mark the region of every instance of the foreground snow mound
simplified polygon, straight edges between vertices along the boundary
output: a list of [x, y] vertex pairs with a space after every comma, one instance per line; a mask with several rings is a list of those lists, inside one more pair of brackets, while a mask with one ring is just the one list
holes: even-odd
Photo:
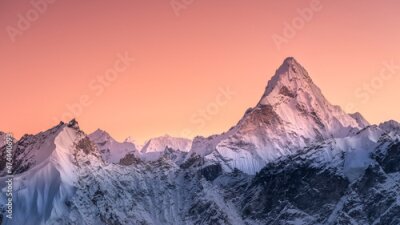
[[249, 174], [254, 174], [269, 162], [282, 156], [293, 154], [298, 150], [312, 143], [328, 139], [345, 137], [354, 133], [368, 125], [367, 121], [358, 113], [351, 115], [344, 112], [339, 106], [335, 106], [329, 103], [322, 94], [319, 88], [313, 83], [306, 70], [294, 58], [287, 58], [279, 68], [269, 82], [261, 99], [255, 107], [248, 110], [238, 124], [229, 131], [221, 135], [213, 136], [206, 139], [196, 138], [190, 153], [203, 156], [224, 164], [224, 168], [231, 172], [235, 167]]
[[[61, 124], [45, 132], [40, 133], [36, 135], [27, 135], [17, 142], [14, 150], [15, 166], [13, 184], [14, 182], [13, 203], [13, 219], [9, 220], [3, 216], [3, 224], [30, 224], [34, 225], [47, 224], [56, 224], [56, 221], [64, 217], [68, 217], [69, 210], [66, 203], [75, 194], [78, 177], [79, 162], [89, 162], [93, 164], [101, 164], [102, 162], [85, 135], [79, 130], [75, 121], [72, 121], [68, 124]], [[1, 187], [4, 191], [5, 180], [9, 177], [3, 175], [0, 179]], [[3, 194], [1, 197], [2, 206], [5, 205], [6, 199]]]

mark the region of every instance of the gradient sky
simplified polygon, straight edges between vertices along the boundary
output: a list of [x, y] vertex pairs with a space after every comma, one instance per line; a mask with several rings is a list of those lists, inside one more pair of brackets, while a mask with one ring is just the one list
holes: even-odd
[[[1, 103], [0, 130], [13, 132], [18, 138], [25, 133], [36, 133], [56, 125], [58, 121], [76, 117], [84, 131], [91, 132], [98, 128], [106, 130], [119, 140], [131, 136], [141, 142], [150, 137], [167, 134], [178, 136], [208, 135], [225, 131], [239, 120], [247, 108], [255, 105], [261, 96], [268, 81], [285, 57], [294, 56], [309, 72], [314, 81], [321, 89], [330, 102], [344, 107], [348, 112], [359, 111], [373, 124], [391, 119], [400, 120], [399, 90], [400, 84], [400, 2], [395, 0], [377, 1], [334, 1], [320, 0], [318, 9], [311, 7], [316, 1], [214, 0], [144, 0], [140, 1], [130, 0], [112, 1], [54, 0], [44, 5], [45, 0], [26, 1], [0, 0], [0, 57]], [[128, 54], [134, 61], [121, 68], [120, 55]], [[102, 78], [117, 70], [112, 82], [100, 83]], [[278, 36], [287, 40], [278, 47], [274, 40]], [[295, 29], [291, 34], [283, 31], [288, 27]], [[299, 12], [311, 12], [311, 16], [305, 17]], [[37, 8], [31, 2], [41, 2]], [[222, 95], [227, 91], [233, 94]]]

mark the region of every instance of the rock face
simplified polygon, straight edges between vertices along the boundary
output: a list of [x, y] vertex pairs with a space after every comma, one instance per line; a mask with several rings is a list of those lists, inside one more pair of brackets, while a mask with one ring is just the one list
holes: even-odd
[[[0, 217], [3, 224], [15, 224], [40, 225], [44, 224], [71, 225], [194, 225], [211, 224], [215, 225], [314, 224], [400, 225], [400, 124], [392, 120], [378, 125], [369, 125], [360, 114], [347, 115], [339, 108], [328, 103], [303, 69], [294, 59], [288, 58], [270, 82], [257, 106], [247, 111], [238, 124], [225, 133], [206, 138], [200, 137], [195, 138], [190, 149], [179, 144], [161, 144], [143, 151], [130, 147], [125, 151], [124, 145], [129, 142], [118, 143], [104, 132], [86, 135], [74, 120], [66, 124], [62, 123], [44, 132], [34, 135], [26, 135], [14, 144], [14, 220], [6, 219], [6, 195], [0, 197]], [[158, 158], [146, 161], [142, 156], [148, 152], [158, 152]], [[6, 177], [3, 168], [0, 178], [0, 187], [4, 190]], [[5, 146], [0, 148], [3, 155]]]

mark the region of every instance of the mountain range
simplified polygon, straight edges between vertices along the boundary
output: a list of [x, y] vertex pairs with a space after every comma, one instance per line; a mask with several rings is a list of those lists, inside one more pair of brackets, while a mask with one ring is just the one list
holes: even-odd
[[[237, 123], [224, 133], [205, 137], [196, 137], [192, 140], [167, 136], [153, 138], [139, 146], [132, 137], [118, 143], [108, 132], [99, 129], [89, 135], [81, 130], [77, 121], [63, 122], [46, 131], [33, 135], [26, 135], [14, 142], [13, 156], [13, 220], [6, 218], [6, 197], [1, 194], [1, 224], [7, 224], [124, 225], [172, 225], [213, 224], [217, 225], [312, 224], [353, 224], [400, 225], [400, 124], [393, 120], [377, 124], [369, 124], [360, 113], [349, 114], [327, 100], [306, 71], [293, 57], [284, 60], [269, 82], [257, 105], [248, 109]], [[0, 185], [4, 192], [6, 187], [5, 146], [0, 145], [2, 156], [0, 162]]]

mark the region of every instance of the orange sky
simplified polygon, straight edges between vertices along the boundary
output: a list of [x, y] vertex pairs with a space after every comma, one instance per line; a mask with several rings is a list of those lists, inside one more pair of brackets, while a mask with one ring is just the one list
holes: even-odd
[[[140, 141], [155, 136], [167, 134], [179, 136], [207, 135], [224, 131], [237, 122], [248, 107], [254, 106], [261, 96], [267, 82], [286, 56], [294, 56], [309, 72], [314, 81], [330, 101], [352, 111], [360, 111], [372, 124], [391, 119], [400, 120], [399, 92], [400, 82], [400, 2], [395, 0], [379, 1], [348, 1], [306, 0], [302, 1], [228, 0], [215, 1], [211, 0], [160, 0], [124, 1], [42, 0], [27, 1], [1, 0], [0, 5], [0, 49], [1, 105], [0, 130], [13, 132], [18, 137], [25, 133], [36, 133], [55, 125], [58, 121], [72, 118], [74, 113], [84, 131], [91, 132], [98, 127], [108, 131], [120, 141], [129, 135]], [[278, 36], [282, 42], [278, 47], [276, 41]]]

